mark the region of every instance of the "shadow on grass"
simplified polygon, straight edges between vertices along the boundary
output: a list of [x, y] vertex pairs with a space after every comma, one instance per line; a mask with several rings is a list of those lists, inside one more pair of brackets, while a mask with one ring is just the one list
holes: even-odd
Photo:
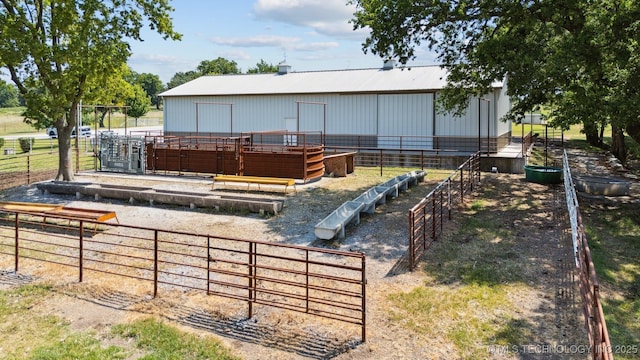
[[[208, 311], [202, 308], [185, 305], [169, 299], [153, 299], [149, 296], [140, 296], [113, 290], [98, 288], [84, 295], [69, 294], [80, 299], [110, 308], [145, 313], [139, 309], [146, 306], [135, 306], [147, 304], [152, 301], [162, 303], [163, 307], [162, 317], [189, 327], [201, 330], [227, 338], [278, 350], [314, 359], [329, 359], [346, 352], [356, 347], [361, 343], [360, 339], [345, 339], [330, 335], [326, 329], [310, 328], [287, 328], [264, 322], [259, 323], [255, 320], [237, 317], [230, 317], [217, 312]], [[130, 310], [133, 306], [137, 309]], [[152, 311], [149, 315], [155, 315]]]
[[[562, 341], [572, 341], [577, 344], [586, 344], [585, 332], [579, 329], [582, 324], [578, 305], [570, 234], [563, 231], [570, 223], [563, 214], [567, 212], [562, 185], [545, 185], [530, 183], [522, 179], [486, 174], [481, 184], [480, 191], [468, 200], [462, 209], [457, 209], [452, 221], [446, 224], [445, 236], [435, 242], [423, 257], [420, 266], [429, 279], [424, 287], [433, 292], [449, 292], [448, 296], [442, 294], [441, 304], [426, 304], [404, 311], [414, 317], [425, 316], [422, 322], [428, 322], [429, 315], [422, 312], [431, 305], [445, 308], [437, 321], [457, 323], [458, 314], [468, 314], [464, 330], [454, 329], [442, 332], [446, 339], [457, 346], [463, 357], [488, 356], [487, 349], [478, 347], [479, 342], [488, 346], [499, 345], [518, 350], [517, 355], [523, 359], [539, 356], [537, 348], [528, 353], [522, 350], [524, 346], [532, 344], [553, 344]], [[516, 310], [512, 301], [497, 301], [501, 299], [510, 299], [515, 295], [522, 302], [531, 304], [526, 309]], [[486, 301], [485, 297], [496, 297], [496, 302]], [[550, 353], [551, 358], [562, 358], [560, 354]], [[393, 267], [401, 267], [402, 259]], [[478, 304], [474, 309], [468, 303]], [[516, 295], [523, 290], [526, 295]], [[403, 307], [396, 300], [395, 306]]]
[[[601, 287], [600, 294], [612, 346], [625, 346], [631, 344], [640, 344], [640, 280], [640, 265], [637, 261], [640, 257], [640, 209], [636, 204], [617, 204], [596, 199], [580, 199], [583, 218], [585, 229], [595, 268]], [[616, 357], [640, 359], [640, 353], [634, 354], [616, 354]]]

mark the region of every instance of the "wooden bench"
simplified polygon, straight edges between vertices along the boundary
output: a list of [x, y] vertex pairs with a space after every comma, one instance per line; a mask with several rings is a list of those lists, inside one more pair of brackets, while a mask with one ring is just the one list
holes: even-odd
[[289, 186], [293, 186], [296, 193], [298, 192], [295, 186], [295, 179], [287, 178], [252, 176], [230, 175], [218, 175], [213, 177], [213, 186], [214, 188], [216, 183], [222, 182], [223, 184], [228, 182], [245, 183], [247, 184], [247, 188], [249, 188], [250, 184], [257, 184], [260, 190], [260, 185], [277, 185], [284, 186], [284, 193], [286, 193]]

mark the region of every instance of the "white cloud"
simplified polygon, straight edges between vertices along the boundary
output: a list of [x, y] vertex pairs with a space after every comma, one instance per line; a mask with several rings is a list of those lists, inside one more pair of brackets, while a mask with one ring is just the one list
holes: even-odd
[[367, 34], [362, 31], [353, 31], [353, 26], [348, 22], [353, 16], [355, 9], [354, 5], [347, 5], [345, 0], [258, 0], [254, 5], [254, 11], [258, 20], [270, 20], [297, 26], [311, 28], [319, 34], [333, 37], [361, 39]]
[[229, 51], [223, 51], [219, 53], [219, 57], [220, 56], [224, 58], [233, 60], [238, 61], [248, 60], [252, 57], [246, 52], [242, 50], [231, 50]]
[[237, 47], [283, 47], [288, 44], [300, 42], [301, 39], [297, 37], [290, 37], [266, 35], [258, 35], [258, 36], [239, 38], [229, 38], [217, 37], [210, 39], [211, 42], [218, 45], [223, 45]]
[[182, 58], [171, 56], [143, 53], [145, 54], [134, 54], [130, 57], [129, 62], [132, 63], [149, 63], [157, 65], [172, 65], [170, 66], [178, 65], [182, 65], [190, 63], [190, 61]]
[[313, 42], [312, 43], [308, 43], [293, 45], [295, 46], [291, 47], [292, 50], [305, 51], [318, 51], [327, 50], [339, 47], [339, 44], [336, 42]]
[[259, 35], [259, 36], [240, 38], [224, 38], [220, 37], [212, 38], [210, 41], [215, 44], [236, 47], [273, 47], [286, 50], [311, 51], [321, 51], [339, 47], [339, 43], [335, 42], [303, 42], [302, 38], [294, 37], [289, 37], [265, 35]]

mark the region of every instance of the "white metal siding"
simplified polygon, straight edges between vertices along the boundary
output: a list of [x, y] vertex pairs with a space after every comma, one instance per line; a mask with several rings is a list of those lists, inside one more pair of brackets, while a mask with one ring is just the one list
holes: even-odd
[[373, 135], [377, 134], [377, 95], [372, 95], [358, 94], [356, 95], [334, 95], [329, 98], [331, 104], [328, 108], [329, 118], [328, 116], [327, 134], [352, 134]]
[[433, 122], [433, 94], [385, 94], [378, 96], [378, 135], [383, 136], [394, 136], [394, 138], [388, 138], [384, 139], [385, 147], [399, 148], [400, 146], [405, 147], [425, 147], [424, 143], [419, 145], [412, 141], [405, 141], [401, 146], [401, 140], [395, 136], [427, 136], [432, 134]]
[[[205, 97], [174, 97], [166, 98], [164, 107], [165, 131], [182, 132], [195, 132], [197, 127], [199, 132], [230, 132], [232, 127], [234, 133], [286, 129], [286, 118], [298, 118], [298, 102], [299, 104], [299, 131], [325, 131], [324, 121], [326, 108], [326, 130], [328, 134], [376, 134], [376, 109], [376, 95], [338, 95], [322, 96], [298, 96], [294, 95], [272, 96], [227, 96]], [[198, 120], [196, 125], [196, 102]]]
[[398, 94], [396, 95], [378, 95], [378, 131], [379, 135], [408, 135], [423, 136], [432, 134], [433, 102], [433, 94]]
[[[233, 133], [287, 129], [287, 119], [297, 118], [299, 103], [299, 131], [324, 131], [328, 134], [353, 134], [386, 136], [399, 135], [477, 137], [480, 124], [480, 136], [487, 136], [487, 120], [486, 101], [479, 101], [477, 97], [471, 99], [466, 113], [460, 117], [438, 113], [434, 124], [433, 116], [434, 94], [429, 93], [419, 94], [351, 94], [279, 95], [223, 96], [202, 96], [166, 97], [164, 106], [165, 132], [196, 132], [196, 128], [201, 132]], [[502, 89], [483, 97], [491, 101], [489, 115], [491, 119], [490, 136], [500, 135], [510, 130], [510, 123], [495, 122], [508, 111], [509, 101], [506, 90]], [[196, 126], [196, 102], [198, 111]], [[483, 110], [478, 112], [479, 105]]]
[[495, 91], [496, 95], [496, 120], [498, 128], [497, 135], [499, 136], [512, 131], [512, 125], [511, 121], [507, 122], [502, 119], [511, 109], [511, 103], [509, 97], [507, 94], [506, 80], [505, 82], [505, 86]]
[[439, 110], [436, 115], [435, 135], [440, 136], [464, 136], [468, 137], [473, 136], [477, 136], [478, 132], [478, 99], [472, 99], [469, 104], [470, 104], [463, 116], [455, 116], [451, 113], [441, 113]]

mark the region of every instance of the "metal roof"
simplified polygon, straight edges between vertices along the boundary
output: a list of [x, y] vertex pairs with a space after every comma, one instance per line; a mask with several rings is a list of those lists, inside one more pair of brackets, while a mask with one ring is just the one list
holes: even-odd
[[[341, 93], [402, 92], [407, 91], [436, 91], [445, 87], [447, 72], [439, 66], [422, 66], [408, 68], [339, 70], [298, 72], [259, 74], [240, 74], [203, 76], [161, 93], [162, 97], [192, 96], [255, 95]], [[495, 87], [502, 87], [499, 82]]]

